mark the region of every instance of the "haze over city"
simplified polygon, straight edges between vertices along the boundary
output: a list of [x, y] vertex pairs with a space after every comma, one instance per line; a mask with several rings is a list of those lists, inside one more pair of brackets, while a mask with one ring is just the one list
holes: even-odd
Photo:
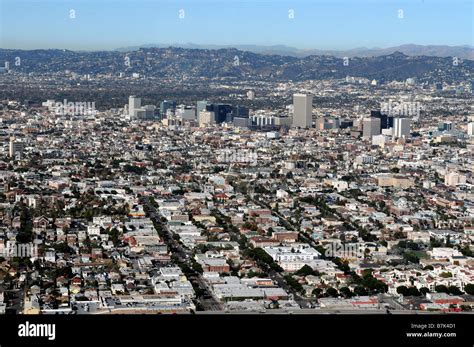
[[178, 2], [165, 0], [106, 0], [100, 1], [82, 0], [63, 1], [1, 0], [0, 5], [0, 47], [5, 48], [32, 49], [49, 48], [80, 50], [111, 50], [123, 47], [150, 44], [249, 45], [283, 45], [304, 49], [332, 49], [343, 50], [361, 47], [378, 47], [382, 48], [404, 44], [439, 45], [473, 45], [472, 1], [465, 0], [443, 1], [438, 0], [394, 1], [357, 0], [273, 1], [263, 0], [249, 1], [187, 0]]

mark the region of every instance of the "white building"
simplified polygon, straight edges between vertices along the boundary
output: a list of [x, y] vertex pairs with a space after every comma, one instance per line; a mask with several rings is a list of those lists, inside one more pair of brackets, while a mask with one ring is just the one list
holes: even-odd
[[252, 115], [249, 119], [252, 126], [259, 127], [287, 127], [291, 126], [294, 122], [292, 117], [289, 117], [281, 115], [271, 114], [257, 113]]
[[466, 184], [466, 176], [464, 175], [459, 174], [456, 172], [451, 172], [445, 175], [445, 185], [450, 186], [455, 186], [463, 184]]
[[133, 95], [131, 96], [129, 96], [129, 101], [128, 110], [130, 119], [134, 119], [135, 115], [135, 110], [140, 108], [141, 106], [141, 98], [138, 98]]
[[141, 98], [136, 97], [132, 95], [129, 98], [128, 113], [130, 120], [150, 120], [154, 119], [154, 116], [156, 108], [154, 105], [147, 105], [141, 106]]
[[408, 138], [410, 135], [410, 119], [406, 118], [395, 118], [394, 121], [394, 127], [393, 136], [397, 138]]
[[313, 263], [317, 259], [320, 257], [320, 253], [318, 251], [306, 244], [295, 243], [291, 246], [287, 246], [267, 247], [264, 248], [265, 252], [271, 256], [285, 271], [296, 271], [305, 265], [309, 265]]
[[467, 134], [470, 136], [474, 136], [474, 122], [470, 122], [469, 124], [468, 122], [467, 130]]

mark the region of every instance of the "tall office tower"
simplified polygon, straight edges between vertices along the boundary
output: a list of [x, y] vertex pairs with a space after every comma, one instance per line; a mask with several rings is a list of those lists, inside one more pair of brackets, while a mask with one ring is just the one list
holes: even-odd
[[396, 118], [392, 116], [388, 116], [387, 121], [387, 129], [393, 128], [394, 126], [394, 118]]
[[237, 117], [244, 118], [248, 118], [249, 116], [249, 110], [247, 107], [239, 106], [235, 106], [233, 107], [232, 108], [232, 116], [233, 118]]
[[219, 124], [225, 122], [232, 122], [232, 106], [227, 104], [211, 104], [207, 106], [207, 111], [211, 111], [214, 112], [215, 116], [215, 122]]
[[12, 137], [10, 138], [9, 147], [9, 157], [13, 158], [19, 154], [21, 155], [23, 151], [25, 146], [24, 142], [14, 140], [16, 139]]
[[141, 98], [137, 98], [136, 96], [132, 95], [133, 96], [129, 96], [129, 103], [128, 110], [130, 119], [132, 120], [136, 119], [136, 110], [140, 108], [141, 106]]
[[293, 120], [292, 125], [293, 127], [310, 128], [312, 127], [312, 95], [302, 94], [293, 94], [293, 109], [294, 107], [293, 116]]
[[194, 107], [190, 106], [183, 105], [179, 105], [176, 109], [175, 115], [183, 120], [196, 120], [196, 110]]
[[394, 125], [393, 136], [396, 138], [406, 138], [410, 137], [410, 119], [406, 118], [395, 118], [394, 121]]
[[368, 138], [372, 138], [372, 136], [379, 135], [381, 134], [381, 120], [378, 118], [364, 118], [363, 121], [363, 137]]
[[250, 123], [249, 115], [250, 113], [248, 108], [246, 107], [240, 106], [236, 106], [232, 108], [232, 121], [235, 127], [248, 127]]
[[176, 103], [175, 101], [171, 101], [165, 100], [161, 102], [160, 107], [160, 113], [162, 118], [164, 118], [167, 113], [167, 109], [168, 111], [169, 109], [173, 111], [176, 109]]
[[467, 134], [470, 136], [474, 136], [474, 122], [470, 122], [469, 124], [468, 122], [467, 130]]
[[207, 111], [207, 106], [208, 108], [209, 102], [206, 100], [200, 100], [202, 101], [197, 101], [196, 106], [196, 116], [198, 123], [199, 121], [199, 116], [201, 111]]
[[140, 113], [137, 118], [141, 120], [155, 120], [156, 107], [153, 105], [146, 105], [140, 108]]
[[213, 111], [201, 111], [199, 114], [199, 126], [201, 127], [205, 127], [216, 123], [216, 119], [215, 114]]
[[381, 129], [387, 129], [388, 127], [388, 115], [384, 113], [383, 113], [379, 110], [374, 110], [376, 111], [371, 111], [371, 113], [370, 117], [373, 118], [379, 118], [381, 121]]

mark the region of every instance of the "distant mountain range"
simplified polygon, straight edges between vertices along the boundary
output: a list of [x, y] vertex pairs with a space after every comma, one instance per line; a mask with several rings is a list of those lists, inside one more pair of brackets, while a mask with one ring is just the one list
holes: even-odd
[[[301, 58], [287, 55], [271, 55], [239, 50], [234, 48], [214, 49], [170, 48], [144, 48], [126, 52], [108, 51], [81, 52], [65, 50], [14, 50], [0, 49], [0, 62], [10, 61], [10, 67], [14, 70], [27, 73], [60, 73], [68, 70], [81, 75], [90, 74], [112, 74], [117, 76], [124, 71], [127, 77], [136, 72], [142, 76], [183, 80], [223, 78], [230, 78], [238, 80], [271, 80], [275, 81], [333, 79], [345, 78], [347, 76], [363, 77], [380, 81], [404, 80], [413, 76], [421, 82], [455, 82], [472, 80], [474, 75], [474, 60], [461, 60], [454, 62], [452, 57], [410, 56], [400, 52], [395, 52], [387, 55], [371, 57], [355, 57], [348, 59], [327, 55], [313, 55]], [[17, 67], [14, 64], [16, 56], [21, 58], [21, 65]]]
[[457, 57], [463, 59], [467, 59], [474, 60], [474, 46], [465, 45], [461, 46], [431, 45], [422, 45], [408, 44], [386, 48], [366, 48], [364, 47], [347, 50], [331, 50], [309, 49], [300, 49], [283, 45], [264, 46], [256, 45], [201, 45], [190, 43], [185, 44], [149, 44], [138, 46], [118, 48], [117, 51], [130, 51], [137, 50], [141, 48], [159, 48], [176, 47], [192, 49], [213, 49], [234, 48], [255, 53], [263, 54], [291, 56], [301, 58], [313, 55], [328, 55], [341, 58], [344, 57], [373, 57], [387, 55], [397, 52], [410, 56]]

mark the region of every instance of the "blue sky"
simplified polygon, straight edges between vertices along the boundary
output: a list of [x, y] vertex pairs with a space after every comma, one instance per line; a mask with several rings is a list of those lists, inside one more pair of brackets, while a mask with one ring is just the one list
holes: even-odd
[[[281, 44], [299, 48], [344, 49], [359, 47], [387, 47], [410, 43], [421, 44], [474, 45], [473, 33], [474, 10], [473, 0], [267, 0], [0, 0], [0, 47], [28, 49], [39, 48], [58, 48], [82, 50], [106, 50], [120, 47], [154, 43], [160, 44], [185, 43], [226, 45], [239, 44], [274, 45]], [[294, 10], [294, 19], [289, 18], [289, 10]], [[75, 18], [70, 18], [70, 10], [75, 10]], [[179, 18], [180, 10], [184, 10], [184, 18]], [[403, 18], [399, 18], [399, 10], [403, 10]]]

